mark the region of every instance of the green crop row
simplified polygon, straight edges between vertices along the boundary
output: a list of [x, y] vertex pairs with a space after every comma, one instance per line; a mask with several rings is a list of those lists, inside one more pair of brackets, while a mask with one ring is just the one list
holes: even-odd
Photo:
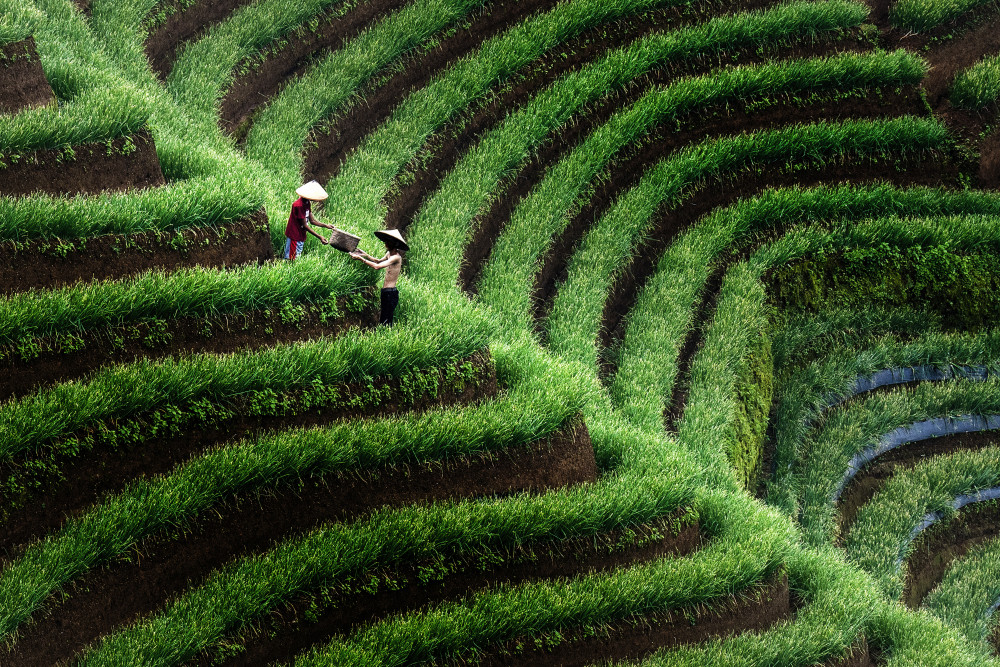
[[[61, 587], [90, 568], [132, 547], [142, 538], [168, 527], [183, 524], [213, 505], [235, 494], [294, 482], [302, 478], [366, 470], [452, 458], [524, 445], [552, 434], [578, 414], [581, 406], [580, 392], [570, 381], [514, 384], [508, 396], [470, 408], [435, 411], [422, 415], [342, 424], [320, 429], [296, 430], [267, 434], [212, 451], [181, 465], [166, 477], [133, 483], [125, 492], [104, 501], [87, 513], [66, 523], [58, 532], [29, 547], [23, 556], [0, 572], [1, 633], [8, 634], [35, 611], [54, 589]], [[501, 381], [509, 380], [499, 365]], [[421, 360], [412, 357], [410, 361], [419, 366]]]
[[[737, 593], [775, 572], [784, 558], [784, 543], [790, 536], [784, 525], [769, 514], [733, 498], [715, 496], [705, 500], [700, 516], [710, 527], [713, 540], [689, 558], [663, 560], [610, 573], [485, 590], [466, 602], [447, 603], [423, 612], [382, 620], [299, 659], [295, 664], [407, 664], [451, 657], [488, 643], [518, 635], [557, 631], [568, 626], [609, 623], [633, 614], [682, 605], [693, 605]], [[277, 590], [305, 584], [343, 569], [342, 540], [333, 527], [285, 545], [271, 553], [235, 564], [169, 607], [162, 615], [110, 637], [81, 662], [86, 665], [110, 665], [136, 661], [143, 664], [172, 665], [192, 656], [189, 651], [168, 648], [192, 644], [189, 633], [208, 634], [217, 628], [205, 628], [200, 607], [210, 603], [225, 618], [239, 619], [237, 615], [257, 612], [256, 601], [274, 596]], [[467, 506], [465, 522], [478, 523], [482, 514], [494, 514], [500, 509], [491, 502]], [[553, 492], [533, 501], [553, 508], [557, 517], [564, 514], [566, 492]], [[722, 521], [724, 512], [739, 506], [747, 521], [738, 527]], [[443, 519], [460, 507], [433, 506], [427, 512]], [[525, 531], [524, 515], [513, 513], [504, 523]], [[348, 550], [353, 561], [359, 552], [375, 550]], [[374, 544], [385, 544], [387, 538], [380, 534]], [[519, 497], [512, 502], [515, 507], [528, 501]], [[154, 644], [166, 635], [171, 641]]]
[[987, 0], [899, 0], [890, 9], [889, 16], [891, 23], [896, 27], [916, 32], [925, 32], [958, 18], [966, 12], [982, 4], [986, 4]]
[[[640, 103], [615, 118], [593, 134], [570, 156], [554, 167], [544, 181], [519, 205], [494, 248], [479, 285], [479, 298], [513, 319], [525, 320], [530, 314], [529, 295], [534, 266], [552, 239], [566, 226], [572, 205], [583, 189], [618, 148], [631, 142], [646, 129], [646, 119], [655, 116], [646, 104]], [[709, 140], [678, 151], [661, 164], [659, 189], [677, 198], [684, 187], [732, 170], [752, 168], [766, 164], [791, 165], [807, 160], [821, 164], [850, 153], [879, 154], [895, 151], [918, 152], [940, 146], [946, 139], [946, 130], [936, 123], [908, 117], [882, 121], [846, 121], [842, 123], [818, 123]]]
[[642, 38], [563, 78], [535, 97], [521, 109], [512, 112], [503, 123], [489, 133], [461, 159], [418, 213], [411, 234], [423, 252], [411, 259], [410, 271], [414, 275], [447, 287], [457, 284], [461, 255], [473, 217], [483, 207], [501, 179], [531, 155], [546, 137], [588, 103], [659, 65], [693, 58], [699, 55], [720, 53], [736, 47], [761, 47], [792, 42], [798, 37], [815, 36], [855, 25], [865, 17], [865, 9], [858, 5], [836, 2], [792, 2], [768, 9], [718, 17], [705, 23]]
[[[457, 112], [467, 107], [496, 83], [583, 29], [656, 3], [644, 2], [584, 2], [557, 8], [484, 43], [476, 55], [465, 58], [401, 104], [388, 121], [365, 141], [358, 151], [347, 159], [339, 174], [329, 185], [332, 198], [344, 203], [334, 210], [336, 216], [354, 220], [364, 228], [375, 226], [384, 216], [384, 207], [380, 203], [398, 173], [417, 152], [431, 134]], [[647, 40], [643, 48], [633, 48], [622, 72], [613, 76], [619, 80], [607, 82], [616, 86], [647, 68], [650, 57], [649, 46], [655, 44], [660, 47], [658, 60], [663, 60], [665, 35], [655, 40]], [[822, 21], [841, 20], [850, 9], [838, 7], [827, 12], [816, 26], [810, 25], [802, 31], [825, 26]], [[575, 104], [583, 104], [598, 91], [592, 88], [581, 96], [577, 91]], [[579, 86], [578, 76], [572, 82]]]
[[239, 267], [224, 271], [191, 268], [168, 273], [156, 271], [143, 274], [136, 278], [92, 283], [81, 283], [48, 291], [17, 294], [0, 299], [0, 348], [16, 348], [37, 337], [75, 334], [84, 330], [124, 324], [148, 318], [168, 319], [214, 316], [275, 307], [289, 301], [296, 303], [318, 303], [349, 293], [369, 284], [370, 278], [345, 262], [331, 263], [319, 258], [307, 256], [293, 263], [275, 262], [263, 266]]
[[3, 0], [0, 4], [0, 47], [23, 40], [31, 36], [39, 22], [44, 19], [43, 15], [34, 7], [15, 0]]
[[806, 540], [813, 544], [830, 542], [837, 537], [835, 510], [833, 496], [846, 472], [852, 456], [878, 443], [879, 438], [899, 428], [930, 419], [972, 414], [982, 416], [1000, 413], [1000, 398], [997, 393], [998, 383], [992, 380], [982, 382], [958, 381], [943, 383], [925, 383], [910, 391], [903, 390], [881, 394], [827, 412], [822, 427], [803, 443], [803, 453], [795, 468], [801, 504], [799, 522]]
[[[687, 179], [699, 181], [699, 174], [681, 176], [686, 155], [681, 154], [675, 164], [668, 160], [653, 168], [633, 190], [622, 197], [587, 233], [568, 265], [568, 277], [556, 296], [547, 327], [550, 348], [563, 354], [572, 352], [576, 358], [596, 366], [597, 358], [595, 343], [605, 294], [622, 268], [622, 259], [631, 256], [645, 231], [655, 210], [678, 196]], [[694, 107], [762, 95], [773, 96], [828, 89], [848, 90], [856, 86], [902, 85], [914, 83], [922, 68], [919, 62], [900, 53], [880, 54], [848, 55], [752, 67], [741, 67], [702, 77], [681, 81], [653, 94], [660, 98], [657, 111], [644, 110], [638, 115], [652, 123], [693, 111]], [[756, 156], [751, 153], [743, 158], [750, 161]], [[736, 168], [731, 162], [724, 168]]]
[[[773, 388], [767, 311], [758, 307], [764, 296], [764, 288], [745, 264], [740, 264], [727, 274], [721, 289], [715, 314], [705, 333], [703, 344], [692, 362], [689, 393], [682, 418], [678, 425], [678, 440], [681, 445], [697, 453], [712, 470], [733, 470], [742, 488], [751, 489], [756, 481]], [[717, 457], [721, 451], [729, 464], [723, 469]], [[721, 477], [719, 484], [729, 480]]]
[[902, 561], [907, 557], [912, 547], [912, 533], [927, 513], [942, 512], [946, 518], [955, 514], [951, 504], [957, 496], [973, 493], [1000, 485], [1000, 449], [993, 447], [976, 451], [963, 451], [935, 457], [919, 464], [912, 469], [898, 471], [872, 500], [861, 508], [845, 542], [848, 559], [870, 573], [883, 592], [894, 600], [900, 597], [903, 587]]
[[214, 126], [217, 121], [219, 101], [231, 85], [241, 62], [260, 54], [262, 50], [282, 41], [305, 24], [310, 25], [326, 12], [339, 5], [351, 5], [340, 0], [312, 0], [290, 3], [280, 0], [265, 0], [238, 9], [223, 22], [210, 28], [208, 32], [196, 41], [190, 42], [179, 53], [167, 80], [167, 87], [179, 104], [198, 122]]
[[[221, 399], [252, 390], [304, 387], [317, 378], [326, 383], [383, 375], [399, 375], [412, 368], [421, 368], [468, 356], [487, 345], [488, 323], [454, 307], [454, 302], [424, 294], [423, 319], [418, 325], [391, 329], [383, 328], [358, 334], [229, 355], [195, 355], [183, 359], [141, 360], [131, 364], [104, 368], [87, 380], [68, 382], [0, 406], [0, 458], [31, 451], [56, 438], [64, 437], [88, 424], [114, 416], [123, 417], [149, 411], [162, 404], [184, 403], [201, 398]], [[407, 308], [417, 307], [422, 295], [410, 289]]]
[[109, 193], [90, 196], [57, 197], [40, 194], [28, 197], [0, 198], [0, 240], [18, 243], [41, 238], [83, 239], [104, 234], [131, 234], [150, 231], [171, 231], [184, 228], [218, 226], [245, 218], [261, 208], [259, 197], [240, 187], [231, 185], [228, 178], [211, 177], [176, 182], [163, 187], [124, 193]]
[[878, 308], [846, 309], [835, 306], [815, 313], [774, 313], [775, 329], [772, 334], [772, 349], [776, 378], [779, 383], [787, 382], [790, 377], [806, 365], [831, 355], [842, 347], [857, 350], [875, 346], [881, 341], [895, 335], [912, 338], [942, 330], [941, 319], [934, 313], [906, 307], [887, 309]]
[[998, 664], [997, 658], [988, 654], [981, 647], [973, 645], [962, 635], [946, 625], [939, 619], [924, 611], [911, 611], [898, 604], [890, 604], [879, 607], [867, 628], [871, 645], [888, 647], [885, 667], [959, 667], [994, 666]]
[[[303, 150], [310, 131], [341, 108], [357, 89], [390, 63], [481, 4], [483, 0], [419, 0], [376, 23], [340, 49], [323, 58], [307, 72], [289, 83], [277, 97], [260, 113], [247, 138], [246, 151], [250, 159], [266, 165], [270, 174], [290, 191], [299, 184]], [[335, 222], [340, 220], [332, 206], [336, 197], [332, 192], [330, 216]]]
[[950, 93], [950, 100], [957, 106], [975, 110], [997, 102], [1000, 98], [1000, 55], [994, 55], [985, 58], [975, 65], [960, 73], [953, 84]]
[[986, 643], [997, 626], [997, 619], [994, 613], [995, 606], [1000, 597], [1000, 541], [993, 539], [972, 548], [946, 571], [941, 582], [923, 601], [923, 605], [948, 624], [960, 630], [966, 637]]

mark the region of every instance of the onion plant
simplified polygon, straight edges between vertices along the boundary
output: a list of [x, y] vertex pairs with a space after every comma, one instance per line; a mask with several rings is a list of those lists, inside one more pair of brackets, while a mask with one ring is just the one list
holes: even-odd
[[962, 71], [956, 78], [950, 91], [950, 100], [957, 106], [973, 110], [977, 110], [997, 102], [1000, 98], [1000, 55], [993, 55], [986, 58], [969, 68]]
[[959, 495], [971, 494], [1000, 485], [1000, 448], [992, 447], [976, 451], [963, 451], [941, 456], [922, 462], [912, 469], [898, 471], [875, 497], [861, 508], [845, 542], [848, 559], [870, 573], [887, 596], [895, 601], [901, 594], [903, 587], [903, 563], [912, 549], [912, 540], [928, 513], [939, 512], [945, 517], [953, 516], [955, 511], [952, 504]]
[[955, 19], [970, 10], [980, 5], [985, 4], [985, 0], [898, 0], [891, 8], [889, 14], [890, 21], [896, 27], [916, 32], [925, 32]]
[[1000, 541], [994, 538], [975, 546], [949, 567], [939, 585], [927, 595], [922, 604], [946, 623], [957, 628], [968, 638], [988, 643], [997, 623], [995, 612], [1000, 595]]

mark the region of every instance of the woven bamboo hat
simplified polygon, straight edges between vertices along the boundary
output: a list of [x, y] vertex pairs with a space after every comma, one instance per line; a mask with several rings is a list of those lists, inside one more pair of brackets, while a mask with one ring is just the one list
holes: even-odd
[[297, 194], [306, 199], [314, 201], [322, 201], [328, 198], [328, 194], [320, 184], [317, 181], [313, 180], [299, 187], [296, 191]]
[[395, 247], [405, 251], [405, 250], [409, 250], [409, 247], [399, 231], [395, 229], [383, 230], [374, 232], [375, 236], [384, 242], [390, 248]]

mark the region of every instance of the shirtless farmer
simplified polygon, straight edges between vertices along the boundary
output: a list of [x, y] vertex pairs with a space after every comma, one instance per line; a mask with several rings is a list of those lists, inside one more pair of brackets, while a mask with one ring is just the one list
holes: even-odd
[[307, 232], [319, 238], [324, 245], [329, 241], [315, 231], [310, 225], [314, 225], [333, 230], [333, 226], [319, 221], [312, 215], [311, 206], [312, 201], [323, 201], [329, 196], [317, 181], [311, 181], [297, 188], [296, 193], [301, 196], [293, 203], [289, 219], [286, 228], [286, 242], [284, 252], [284, 259], [293, 260], [302, 253]]
[[399, 300], [398, 290], [396, 286], [401, 270], [403, 254], [409, 247], [398, 230], [383, 230], [375, 232], [376, 236], [386, 244], [387, 252], [381, 259], [377, 259], [360, 250], [352, 251], [351, 256], [371, 267], [378, 270], [386, 269], [383, 286], [381, 290], [381, 303], [380, 324], [392, 327], [394, 318], [394, 312]]

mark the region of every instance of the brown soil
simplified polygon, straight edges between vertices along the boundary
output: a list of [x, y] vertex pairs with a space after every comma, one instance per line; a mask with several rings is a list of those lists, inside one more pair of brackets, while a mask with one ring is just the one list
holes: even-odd
[[872, 667], [877, 664], [881, 664], [876, 660], [868, 644], [866, 637], [862, 636], [858, 642], [853, 646], [849, 648], [846, 656], [836, 660], [829, 660], [823, 664], [829, 667]]
[[915, 541], [913, 550], [907, 561], [907, 569], [902, 600], [908, 607], [915, 608], [920, 606], [927, 594], [941, 582], [945, 573], [954, 561], [962, 557], [972, 548], [1000, 534], [1000, 506], [996, 503], [978, 503], [961, 509], [953, 519], [939, 522], [929, 528]]
[[713, 601], [711, 607], [700, 605], [689, 609], [647, 614], [636, 620], [626, 620], [590, 629], [573, 629], [560, 632], [552, 647], [537, 648], [535, 637], [522, 637], [503, 643], [500, 647], [487, 648], [477, 655], [444, 664], [483, 667], [504, 667], [513, 663], [523, 667], [558, 665], [562, 667], [580, 666], [609, 661], [640, 659], [658, 650], [746, 632], [761, 631], [793, 616], [787, 576], [781, 575], [767, 584], [755, 585], [725, 603]]
[[[697, 7], [668, 7], [591, 31], [587, 31], [529, 65], [512, 78], [509, 87], [470, 110], [460, 119], [441, 129], [424, 147], [411, 182], [389, 197], [386, 203], [389, 208], [386, 224], [388, 228], [405, 230], [416, 214], [426, 195], [435, 191], [441, 179], [477, 140], [504, 119], [511, 110], [517, 108], [555, 80], [605, 54], [609, 45], [626, 43], [655, 30], [673, 29], [693, 22], [697, 18], [709, 18], [699, 14]], [[736, 50], [725, 56], [696, 62], [686, 61], [665, 66], [629, 86], [629, 94], [635, 90], [645, 91], [653, 83], [660, 84], [681, 73], [698, 73], [728, 62], [753, 62], [760, 56], [754, 49]], [[589, 109], [587, 115], [564, 124], [559, 133], [560, 146], [572, 145], [581, 134], [575, 123], [592, 124], [590, 118], [609, 105], [607, 100]], [[768, 1], [744, 0], [728, 6], [730, 12], [769, 5]], [[813, 48], [827, 50], [821, 37]], [[479, 233], [486, 238], [491, 238], [488, 233]]]
[[[474, 221], [472, 235], [466, 247], [460, 273], [460, 284], [466, 292], [475, 293], [475, 284], [493, 246], [513, 212], [549, 169], [581, 140], [616, 112], [630, 104], [654, 87], [667, 84], [681, 74], [711, 70], [721, 63], [710, 60], [692, 68], [688, 62], [683, 66], [662, 68], [630, 84], [622, 95], [611, 95], [591, 106], [585, 115], [579, 115], [559, 128], [493, 196], [493, 203], [489, 210]], [[676, 124], [671, 122], [654, 131], [642, 142], [648, 160], [624, 159], [610, 171], [609, 182], [599, 184], [592, 206], [586, 204], [555, 243], [543, 262], [541, 273], [536, 278], [536, 300], [548, 300], [556, 280], [561, 279], [567, 258], [593, 220], [611, 202], [610, 198], [639, 179], [645, 167], [663, 156], [673, 148], [703, 139], [713, 132], [707, 125], [681, 134], [675, 132]], [[561, 65], [529, 80], [531, 85], [521, 84], [516, 88], [518, 100], [503, 98], [502, 114], [512, 105], [520, 106], [524, 99], [566, 72], [603, 53], [609, 42], [602, 40], [577, 49], [570, 45], [572, 67]], [[636, 38], [655, 28], [680, 22], [680, 17], [664, 12], [655, 22], [648, 19], [623, 26], [618, 34], [611, 36], [611, 44]], [[845, 50], [858, 45], [852, 42], [833, 44], [821, 41], [809, 47], [793, 47], [778, 50], [782, 56], [801, 56]], [[740, 58], [741, 53], [732, 53], [729, 58], [749, 63], [762, 56], [758, 54], [749, 55], [749, 59]], [[745, 129], [733, 121], [728, 125], [736, 131]], [[538, 313], [544, 312], [547, 306], [539, 304]], [[444, 165], [435, 165], [440, 174]], [[480, 132], [488, 128], [476, 126]], [[623, 152], [635, 151], [633, 146]], [[488, 116], [478, 121], [482, 125]], [[698, 114], [699, 122], [705, 114]]]
[[64, 351], [59, 347], [65, 344], [58, 338], [41, 338], [34, 341], [45, 352], [26, 359], [11, 350], [0, 362], [0, 374], [5, 378], [0, 387], [0, 400], [26, 395], [42, 387], [86, 376], [100, 368], [115, 364], [130, 363], [143, 358], [151, 359], [202, 353], [223, 354], [336, 335], [345, 330], [361, 326], [370, 327], [377, 323], [377, 312], [372, 306], [359, 313], [345, 311], [346, 298], [340, 298], [338, 305], [339, 317], [327, 322], [318, 309], [308, 309], [300, 320], [285, 323], [278, 311], [247, 311], [209, 318], [189, 317], [171, 320], [143, 321], [120, 326], [85, 331], [75, 338], [70, 350]]
[[[328, 642], [334, 635], [348, 632], [360, 625], [390, 615], [434, 605], [446, 600], [464, 597], [484, 588], [595, 573], [666, 557], [688, 555], [701, 545], [698, 522], [671, 525], [687, 511], [682, 508], [663, 521], [632, 529], [633, 536], [626, 539], [622, 531], [523, 546], [510, 551], [498, 564], [483, 565], [468, 554], [456, 554], [457, 565], [449, 568], [449, 575], [431, 582], [421, 581], [419, 565], [412, 564], [392, 574], [393, 588], [371, 594], [335, 595], [325, 611], [314, 621], [305, 620], [312, 599], [303, 600], [275, 614], [273, 623], [256, 631], [245, 644], [245, 651], [221, 663], [225, 667], [261, 665], [288, 658], [312, 646]], [[206, 667], [218, 664], [207, 654], [194, 664]]]
[[8, 166], [0, 169], [0, 195], [20, 196], [36, 193], [67, 195], [132, 190], [164, 185], [165, 181], [151, 134], [146, 130], [130, 136], [117, 138], [108, 142], [99, 142], [77, 145], [68, 150], [50, 149], [33, 151], [16, 157], [6, 153], [0, 157]]
[[105, 280], [127, 277], [155, 269], [170, 270], [198, 265], [205, 267], [224, 267], [268, 260], [274, 256], [266, 212], [262, 209], [247, 217], [218, 227], [187, 228], [173, 232], [149, 232], [119, 235], [108, 235], [67, 241], [55, 240], [35, 240], [24, 243], [0, 242], [0, 294], [10, 294], [37, 289], [47, 289], [80, 281]]
[[535, 492], [596, 479], [597, 471], [586, 427], [579, 424], [528, 448], [516, 447], [488, 458], [472, 457], [445, 465], [433, 464], [409, 470], [387, 470], [373, 478], [348, 475], [339, 478], [305, 482], [303, 487], [232, 503], [201, 515], [194, 530], [182, 536], [164, 535], [147, 541], [138, 551], [138, 555], [83, 576], [74, 587], [73, 596], [52, 608], [49, 614], [26, 627], [18, 643], [1, 655], [0, 660], [21, 666], [50, 665], [69, 658], [90, 642], [119, 626], [151, 612], [193, 585], [197, 585], [214, 569], [240, 556], [261, 552], [286, 539], [328, 521], [353, 518], [382, 506], [399, 506], [448, 498], [468, 498], [497, 493]]
[[0, 113], [15, 113], [28, 108], [48, 105], [56, 102], [55, 96], [42, 68], [33, 37], [24, 40], [0, 46], [0, 90], [4, 91], [0, 99]]
[[978, 175], [981, 188], [1000, 189], [1000, 126], [988, 134], [980, 145], [980, 167]]
[[145, 51], [152, 70], [159, 78], [166, 79], [184, 43], [193, 40], [202, 35], [212, 26], [224, 20], [238, 8], [250, 4], [255, 0], [200, 0], [190, 7], [172, 14], [147, 37], [145, 44]]
[[387, 81], [363, 96], [363, 101], [355, 105], [335, 121], [330, 131], [314, 135], [315, 145], [306, 152], [304, 166], [304, 177], [324, 182], [338, 173], [344, 157], [361, 143], [366, 136], [386, 121], [392, 112], [411, 92], [425, 87], [432, 77], [491, 38], [536, 12], [550, 9], [556, 0], [509, 0], [505, 2], [491, 3], [474, 17], [469, 28], [460, 30], [441, 41], [438, 46], [409, 60], [401, 70]]
[[927, 60], [931, 68], [924, 82], [930, 104], [935, 108], [957, 73], [974, 63], [986, 55], [997, 51], [1000, 44], [995, 38], [1000, 13], [994, 3], [984, 3], [952, 21], [924, 33], [913, 33], [892, 27], [888, 20], [888, 11], [893, 0], [870, 0], [866, 3], [872, 8], [872, 19], [880, 29], [880, 45], [887, 49], [904, 48], [920, 55]]
[[297, 32], [287, 36], [285, 44], [268, 56], [264, 62], [250, 68], [245, 62], [237, 66], [235, 79], [222, 98], [219, 123], [225, 133], [245, 136], [250, 118], [255, 111], [274, 97], [287, 82], [303, 72], [325, 51], [338, 48], [381, 17], [403, 7], [407, 4], [399, 0], [372, 0], [359, 4], [343, 16], [332, 18], [324, 21], [317, 31], [303, 34]]
[[[422, 393], [409, 400], [383, 401], [367, 405], [354, 405], [350, 399], [378, 392], [383, 395], [399, 386], [399, 378], [377, 378], [370, 386], [366, 383], [347, 383], [336, 386], [344, 400], [332, 408], [313, 410], [300, 407], [278, 416], [255, 414], [249, 405], [235, 401], [224, 418], [192, 424], [190, 419], [173, 429], [161, 427], [154, 435], [150, 433], [156, 420], [149, 415], [106, 422], [75, 435], [80, 441], [93, 440], [91, 446], [61, 454], [37, 454], [0, 463], [0, 478], [6, 481], [0, 492], [4, 516], [4, 532], [0, 539], [0, 560], [14, 558], [24, 545], [61, 526], [67, 516], [78, 513], [107, 495], [119, 492], [135, 479], [167, 474], [176, 466], [211, 449], [257, 433], [328, 425], [347, 419], [387, 417], [444, 406], [463, 405], [496, 396], [499, 390], [491, 356], [478, 354], [469, 359], [475, 368], [475, 380], [456, 390], [444, 389], [433, 395]], [[122, 444], [111, 439], [117, 431], [130, 426], [140, 434], [137, 442]], [[372, 493], [362, 486], [355, 491], [364, 492], [360, 498], [338, 499], [339, 504], [361, 502]]]
[[985, 23], [971, 29], [959, 36], [931, 49], [926, 55], [931, 68], [923, 83], [930, 103], [936, 108], [947, 93], [956, 75], [982, 59], [986, 55], [1000, 51], [1000, 17], [995, 17]]
[[957, 75], [984, 56], [1000, 50], [1000, 11], [994, 3], [984, 3], [955, 20], [923, 34], [913, 34], [890, 27], [887, 20], [889, 0], [870, 0], [869, 4], [874, 7], [873, 16], [881, 31], [880, 43], [886, 49], [905, 48], [925, 58], [931, 67], [923, 85], [934, 113], [945, 122], [957, 137], [973, 151], [980, 153], [980, 187], [995, 188], [1000, 186], [1000, 178], [991, 167], [1000, 161], [1000, 146], [995, 142], [984, 142], [982, 133], [1000, 109], [996, 106], [977, 112], [968, 112], [953, 108], [947, 98], [947, 92]]

